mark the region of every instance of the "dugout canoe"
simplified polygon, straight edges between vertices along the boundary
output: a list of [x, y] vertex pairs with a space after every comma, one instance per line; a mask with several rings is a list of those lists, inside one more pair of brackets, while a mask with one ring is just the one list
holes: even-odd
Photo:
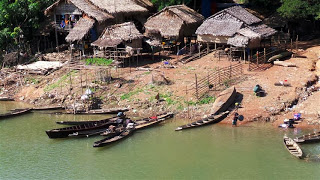
[[201, 120], [196, 121], [179, 127], [175, 129], [175, 131], [179, 131], [185, 129], [192, 128], [205, 125], [210, 124], [218, 123], [219, 122], [225, 118], [226, 118], [229, 113], [229, 111], [225, 111], [227, 112], [223, 112], [218, 115], [212, 115], [206, 118], [204, 118]]
[[133, 128], [131, 129], [126, 129], [118, 134], [114, 135], [115, 136], [108, 137], [99, 141], [94, 142], [93, 147], [101, 147], [115, 142], [123, 139], [133, 134], [133, 132], [137, 129]]
[[313, 133], [305, 134], [305, 135], [298, 137], [297, 137], [293, 140], [298, 143], [308, 143], [319, 142], [320, 140], [320, 132], [315, 132]]
[[95, 121], [58, 121], [55, 123], [62, 125], [73, 125], [71, 126], [84, 124], [91, 123], [96, 123], [100, 121], [104, 121], [105, 122], [107, 120], [115, 120], [119, 118], [120, 117], [114, 116], [116, 117], [113, 117], [101, 120]]
[[0, 97], [0, 101], [14, 101], [14, 99], [9, 97]]
[[235, 101], [237, 92], [234, 86], [231, 87], [223, 91], [219, 94], [217, 98], [213, 104], [211, 112], [213, 113], [206, 118], [181, 126], [175, 129], [177, 131], [190, 128], [197, 127], [208, 124], [213, 123], [217, 123], [223, 120], [227, 115], [229, 113], [228, 108], [233, 105], [234, 101]]
[[48, 106], [46, 107], [33, 107], [32, 110], [34, 111], [38, 111], [53, 110], [61, 110], [65, 108], [61, 106]]
[[84, 124], [74, 126], [63, 128], [49, 130], [45, 131], [49, 138], [65, 138], [69, 136], [73, 136], [77, 133], [86, 131], [90, 131], [94, 130], [101, 129], [105, 128], [106, 129], [111, 125], [117, 125], [117, 122], [115, 121], [111, 121], [108, 119], [104, 119], [106, 120], [101, 120], [97, 122], [92, 122]]
[[31, 112], [32, 109], [28, 108], [24, 108], [26, 109], [16, 109], [10, 110], [10, 112], [4, 114], [0, 114], [0, 119], [3, 119], [17, 116], [25, 114]]
[[284, 58], [287, 57], [291, 56], [292, 54], [292, 52], [286, 51], [287, 52], [283, 52], [279, 54], [273, 56], [269, 58], [267, 62], [269, 62], [269, 63], [274, 61], [278, 59], [279, 59], [279, 60]]
[[[174, 115], [173, 113], [169, 112], [170, 113], [165, 113], [150, 117], [141, 119], [134, 121], [136, 130], [145, 128], [159, 123], [165, 120], [172, 118]], [[115, 131], [110, 131], [109, 129], [99, 135], [105, 136], [116, 133], [116, 132], [123, 131], [123, 127], [121, 126], [122, 127], [117, 127], [116, 126]]]
[[290, 138], [286, 136], [284, 136], [283, 141], [286, 148], [289, 152], [291, 154], [296, 157], [301, 159], [303, 156], [303, 152], [297, 143]]
[[116, 114], [120, 112], [125, 112], [130, 110], [127, 108], [114, 108], [112, 109], [100, 109], [85, 111], [77, 111], [75, 112], [71, 110], [66, 111], [65, 114], [84, 114], [88, 115], [105, 114]]

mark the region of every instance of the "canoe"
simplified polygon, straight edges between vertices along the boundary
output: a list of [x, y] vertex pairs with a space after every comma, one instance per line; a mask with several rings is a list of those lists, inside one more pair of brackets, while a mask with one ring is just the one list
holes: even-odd
[[113, 109], [99, 109], [95, 110], [83, 111], [77, 111], [75, 112], [71, 110], [65, 112], [65, 114], [84, 114], [88, 115], [105, 114], [116, 114], [120, 112], [125, 112], [130, 110], [127, 108], [115, 108]]
[[[165, 113], [161, 114], [151, 117], [141, 119], [134, 121], [136, 130], [145, 128], [159, 123], [165, 120], [173, 117], [174, 115], [173, 113], [169, 112], [170, 113]], [[114, 132], [110, 131], [109, 129], [102, 133], [100, 135], [104, 136], [109, 135], [113, 133], [118, 132], [123, 130], [123, 129], [122, 125], [121, 127], [116, 127]]]
[[286, 136], [284, 136], [283, 141], [286, 148], [292, 155], [296, 157], [301, 159], [303, 155], [303, 152], [297, 143], [290, 138]]
[[87, 131], [91, 131], [93, 130], [105, 128], [106, 129], [111, 125], [117, 125], [117, 122], [115, 121], [110, 121], [110, 119], [104, 119], [106, 120], [101, 120], [97, 122], [92, 122], [84, 124], [74, 126], [63, 128], [49, 130], [45, 131], [49, 138], [65, 138], [69, 136], [73, 136], [78, 133], [80, 132]]
[[21, 115], [31, 112], [32, 109], [28, 108], [24, 108], [26, 109], [16, 109], [10, 110], [10, 112], [4, 114], [0, 114], [0, 119], [3, 119], [13, 117], [20, 115]]
[[298, 143], [311, 143], [320, 141], [320, 132], [313, 132], [315, 133], [306, 134], [302, 136], [298, 137], [297, 137], [293, 140]]
[[133, 129], [126, 129], [120, 133], [115, 135], [115, 136], [108, 137], [99, 141], [94, 142], [93, 147], [101, 147], [112, 143], [123, 139], [131, 135], [132, 135], [135, 130], [135, 128], [131, 128]]
[[278, 59], [280, 60], [281, 59], [292, 55], [292, 52], [290, 52], [286, 51], [288, 52], [283, 52], [277, 55], [275, 55], [269, 58], [267, 62], [272, 62]]
[[32, 108], [33, 111], [37, 111], [52, 110], [61, 110], [65, 108], [61, 106], [49, 106], [47, 107], [36, 107]]
[[211, 112], [213, 112], [208, 117], [179, 127], [175, 129], [177, 131], [185, 129], [194, 127], [198, 127], [204, 125], [212, 123], [217, 123], [221, 121], [226, 117], [229, 112], [230, 111], [227, 111], [230, 106], [232, 106], [235, 100], [237, 92], [234, 86], [231, 87], [223, 91], [219, 94], [217, 98], [213, 104]]
[[14, 101], [14, 99], [9, 97], [0, 97], [0, 101]]
[[192, 128], [205, 125], [210, 124], [218, 123], [219, 122], [224, 119], [228, 115], [229, 111], [225, 111], [227, 112], [223, 112], [218, 115], [212, 115], [206, 118], [204, 118], [201, 120], [196, 121], [179, 127], [175, 129], [175, 131], [179, 131], [185, 129]]
[[96, 123], [100, 121], [113, 120], [118, 118], [117, 116], [115, 117], [113, 117], [101, 120], [95, 121], [58, 121], [55, 123], [62, 125], [78, 125], [90, 123]]

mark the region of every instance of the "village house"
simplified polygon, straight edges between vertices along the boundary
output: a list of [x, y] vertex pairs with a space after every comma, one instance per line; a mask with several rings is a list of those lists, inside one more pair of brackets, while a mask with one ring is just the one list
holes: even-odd
[[59, 42], [64, 43], [72, 43], [79, 44], [79, 47], [83, 49], [89, 46], [91, 42], [97, 40], [100, 34], [105, 31], [105, 28], [116, 23], [122, 23], [130, 20], [137, 24], [142, 30], [143, 24], [147, 18], [150, 10], [152, 10], [153, 6], [151, 2], [147, 0], [119, 0], [115, 1], [105, 0], [58, 0], [45, 10], [45, 14], [51, 17], [55, 23], [54, 24], [56, 40], [56, 45], [59, 46]]
[[253, 15], [243, 8], [239, 6], [235, 6], [222, 10], [206, 19], [200, 27], [196, 31], [198, 41], [204, 43], [208, 43], [215, 44], [215, 49], [217, 45], [230, 45], [234, 47], [241, 48], [259, 48], [262, 40], [270, 39], [277, 31], [273, 29], [262, 23], [262, 20]]
[[163, 45], [174, 45], [178, 42], [183, 42], [184, 37], [190, 37], [194, 36], [194, 34], [198, 26], [203, 22], [204, 18], [203, 16], [192, 9], [184, 5], [176, 5], [174, 6], [169, 6], [163, 9], [157, 13], [150, 17], [148, 19], [144, 26], [145, 26], [145, 31], [146, 36], [150, 38], [149, 44], [153, 46], [158, 46], [162, 45], [160, 43], [164, 42]]

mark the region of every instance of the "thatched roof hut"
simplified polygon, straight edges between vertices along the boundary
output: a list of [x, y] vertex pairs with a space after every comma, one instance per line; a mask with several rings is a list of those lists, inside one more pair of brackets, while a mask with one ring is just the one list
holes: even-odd
[[190, 8], [184, 5], [177, 5], [171, 6], [165, 8], [159, 12], [148, 18], [147, 22], [145, 23], [145, 27], [147, 36], [152, 36], [152, 34], [159, 34], [163, 37], [168, 38], [178, 38], [182, 36], [190, 36], [194, 33], [196, 29], [202, 22], [204, 18], [203, 16]]
[[198, 36], [198, 41], [207, 42], [211, 42], [232, 45], [238, 47], [259, 47], [261, 38], [266, 38], [276, 33], [276, 30], [273, 29], [264, 24], [263, 25], [261, 20], [250, 13], [245, 9], [239, 6], [235, 6], [223, 10], [213, 15], [204, 21], [204, 23], [197, 29], [196, 33]]
[[72, 42], [81, 40], [89, 31], [94, 25], [95, 21], [93, 19], [86, 17], [82, 17], [75, 26], [69, 33], [66, 38], [67, 43], [68, 42]]
[[104, 10], [109, 13], [114, 14], [122, 13], [125, 14], [135, 14], [139, 13], [139, 14], [148, 12], [148, 9], [154, 6], [153, 5], [149, 0], [90, 0], [90, 2], [99, 8]]
[[[137, 43], [142, 40], [143, 36], [137, 29], [134, 24], [133, 22], [125, 22], [127, 23], [118, 24], [107, 27], [99, 38], [99, 39], [92, 43], [90, 44], [93, 46], [97, 46], [101, 48], [111, 47], [115, 47], [121, 43], [125, 43], [130, 46], [136, 46], [131, 44], [133, 44]], [[141, 43], [138, 45], [139, 47]]]
[[[46, 9], [45, 11], [45, 15], [47, 15], [55, 11], [59, 13], [59, 11], [63, 11], [63, 13], [70, 11], [70, 14], [73, 14], [75, 12], [80, 10], [81, 12], [86, 14], [90, 17], [97, 20], [99, 22], [105, 21], [105, 20], [114, 18], [113, 17], [113, 16], [101, 10], [87, 1], [88, 0], [59, 0], [57, 1]], [[63, 4], [63, 3], [66, 5], [62, 6], [59, 9], [59, 5]], [[72, 5], [76, 7], [76, 9], [73, 7], [72, 6]]]

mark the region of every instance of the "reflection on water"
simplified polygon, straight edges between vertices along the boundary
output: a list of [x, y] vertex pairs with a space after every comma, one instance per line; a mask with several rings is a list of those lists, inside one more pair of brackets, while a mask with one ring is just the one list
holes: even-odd
[[[41, 112], [28, 114], [18, 117], [0, 121], [0, 179], [300, 179], [304, 178], [317, 180], [320, 174], [318, 164], [297, 159], [288, 153], [281, 140], [284, 134], [294, 137], [310, 131], [306, 130], [273, 128], [268, 124], [261, 123], [245, 125], [237, 127], [223, 124], [219, 124], [177, 132], [173, 130], [186, 122], [177, 119], [169, 120], [157, 126], [135, 132], [133, 135], [122, 141], [102, 148], [92, 148], [93, 142], [102, 139], [102, 137], [56, 139], [49, 139], [45, 133], [45, 130], [64, 126], [55, 124], [56, 121], [67, 120], [83, 120], [90, 119], [95, 120], [104, 118], [104, 116], [89, 116], [55, 115], [46, 114]], [[303, 151], [314, 157], [320, 154], [320, 143], [302, 145]], [[0, 107], [1, 111], [14, 108], [14, 104], [1, 103]]]

